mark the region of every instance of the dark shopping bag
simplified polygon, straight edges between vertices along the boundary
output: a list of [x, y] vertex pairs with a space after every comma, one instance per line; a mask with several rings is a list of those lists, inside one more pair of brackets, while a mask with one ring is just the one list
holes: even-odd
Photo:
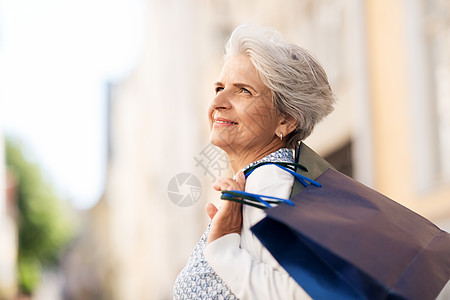
[[293, 198], [294, 206], [282, 204], [267, 211], [267, 217], [253, 227], [252, 231], [290, 275], [315, 299], [434, 299], [450, 278], [450, 235], [440, 229], [424, 218], [375, 191], [332, 169], [328, 169], [317, 180], [323, 187], [309, 186]]
[[233, 191], [224, 193], [225, 198], [237, 201], [242, 201], [247, 204], [259, 202], [266, 206], [272, 202], [281, 203], [276, 207], [267, 209], [267, 216], [252, 228], [252, 231], [280, 264], [313, 299], [434, 299], [450, 278], [450, 235], [419, 215], [383, 195], [328, 167], [316, 180], [307, 180], [305, 189], [292, 196], [290, 200], [279, 200], [264, 196]]

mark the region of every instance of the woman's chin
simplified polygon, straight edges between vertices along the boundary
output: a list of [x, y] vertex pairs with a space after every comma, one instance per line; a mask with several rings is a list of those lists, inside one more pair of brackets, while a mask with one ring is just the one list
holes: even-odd
[[225, 144], [223, 140], [212, 137], [210, 137], [210, 143], [213, 145], [222, 149], [222, 148]]
[[215, 137], [211, 135], [210, 138], [210, 143], [215, 146], [225, 151], [231, 146], [230, 143], [231, 142], [228, 142], [221, 137]]

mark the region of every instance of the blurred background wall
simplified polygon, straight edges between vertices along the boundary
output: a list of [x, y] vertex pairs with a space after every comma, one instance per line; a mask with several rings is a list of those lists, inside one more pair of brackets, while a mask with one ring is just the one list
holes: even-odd
[[[204, 207], [208, 201], [218, 202], [219, 195], [212, 188], [212, 183], [220, 176], [230, 175], [223, 153], [209, 145], [206, 110], [214, 94], [213, 85], [220, 71], [225, 41], [234, 28], [244, 22], [275, 27], [294, 42], [311, 51], [324, 66], [338, 100], [335, 111], [317, 128], [306, 142], [341, 170], [428, 218], [446, 230], [450, 230], [450, 161], [447, 157], [450, 152], [450, 3], [445, 0], [340, 0], [284, 0], [280, 1], [180, 0], [160, 1], [146, 0], [145, 44], [140, 59], [128, 78], [108, 85], [107, 128], [108, 153], [105, 191], [99, 202], [82, 217], [83, 230], [64, 256], [64, 297], [68, 299], [171, 299], [173, 283], [208, 223]], [[201, 196], [190, 205], [180, 206], [170, 200], [168, 191], [184, 195], [192, 193], [185, 185], [176, 190], [168, 183], [181, 173], [192, 175], [200, 181]], [[5, 220], [4, 200], [0, 197], [0, 221]]]

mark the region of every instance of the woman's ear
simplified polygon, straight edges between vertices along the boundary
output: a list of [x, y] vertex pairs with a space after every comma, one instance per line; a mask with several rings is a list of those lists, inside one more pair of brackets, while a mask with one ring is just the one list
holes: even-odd
[[295, 119], [289, 116], [283, 116], [280, 118], [280, 122], [278, 128], [278, 132], [282, 133], [284, 137], [285, 136], [286, 136], [292, 132], [297, 128], [298, 124], [298, 122], [294, 120]]

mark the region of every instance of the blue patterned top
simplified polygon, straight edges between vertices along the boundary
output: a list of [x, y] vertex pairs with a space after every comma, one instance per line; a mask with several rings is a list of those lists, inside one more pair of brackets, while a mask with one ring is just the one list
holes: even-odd
[[293, 163], [294, 161], [292, 150], [287, 148], [280, 148], [280, 149], [274, 152], [255, 162], [251, 163], [241, 170], [243, 170], [244, 171], [249, 168], [257, 164], [264, 162], [288, 162]]
[[[210, 229], [210, 223], [198, 243], [191, 254], [186, 265], [175, 280], [173, 294], [174, 299], [237, 299], [237, 298], [207, 262], [203, 254]], [[247, 166], [243, 170], [262, 162], [294, 162], [292, 151], [287, 148], [282, 148]]]

